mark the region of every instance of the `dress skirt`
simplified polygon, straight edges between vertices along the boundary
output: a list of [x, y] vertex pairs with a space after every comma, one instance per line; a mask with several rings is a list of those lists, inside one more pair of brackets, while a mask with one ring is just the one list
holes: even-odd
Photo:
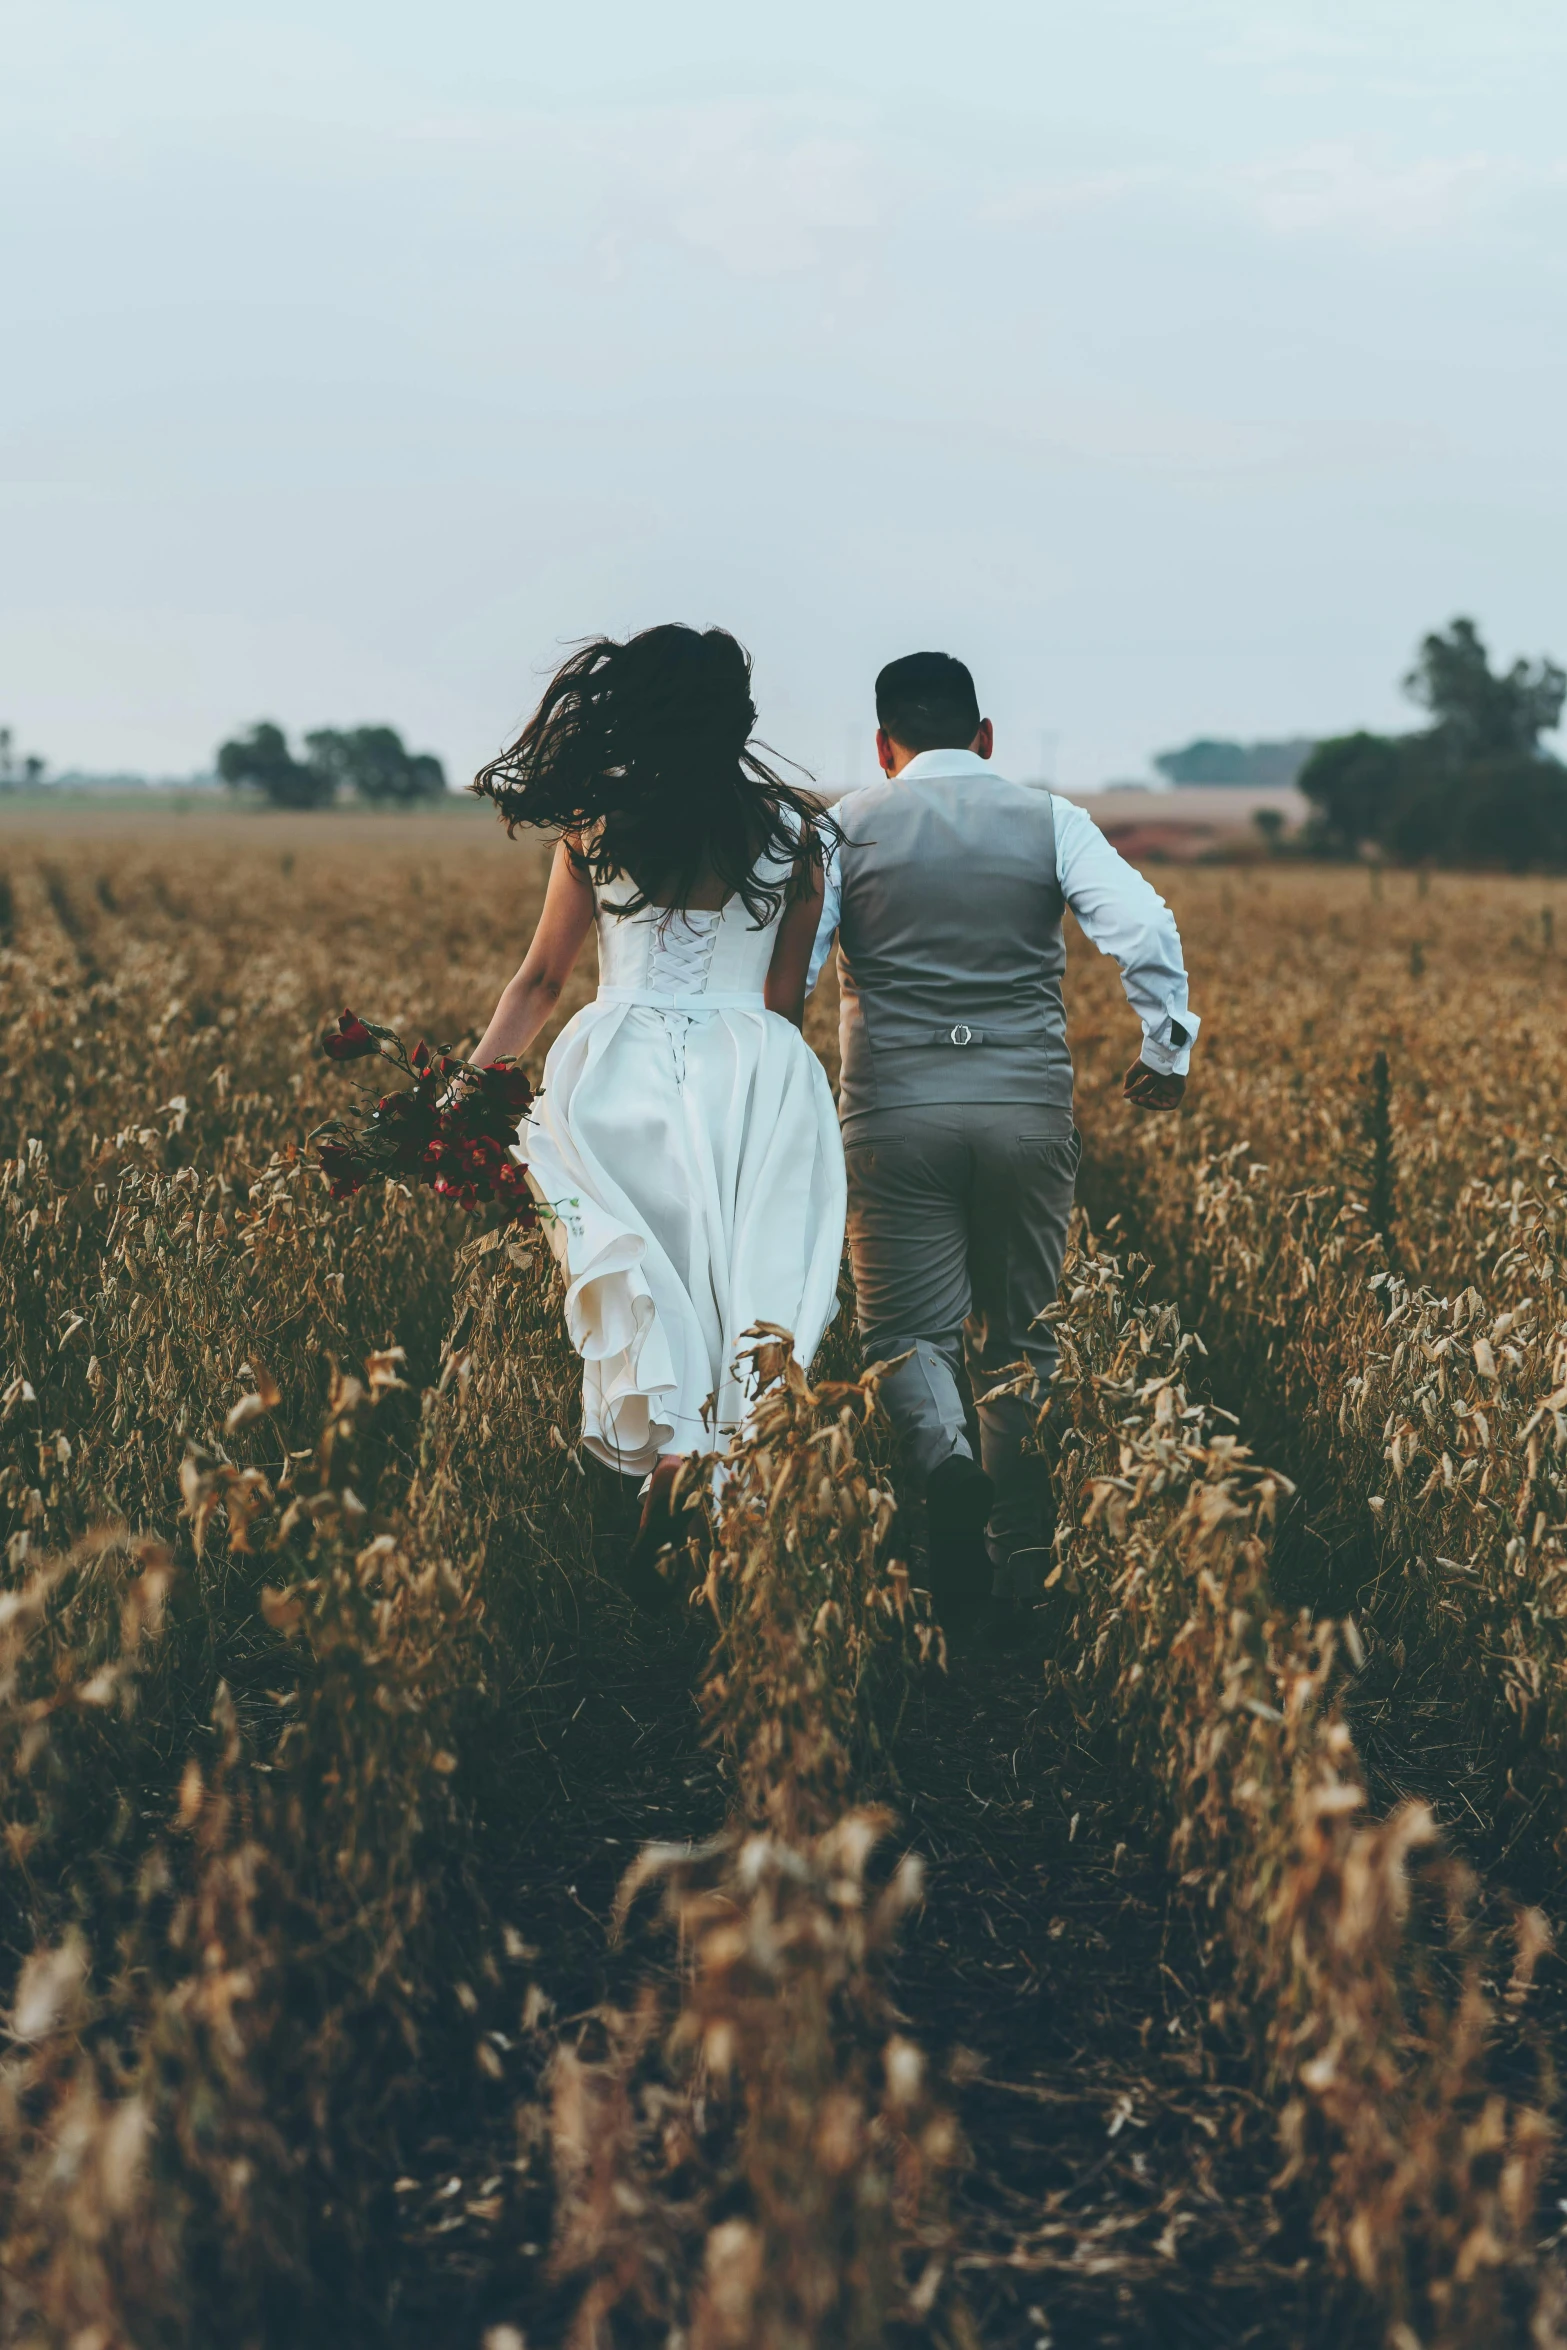
[[692, 1015], [599, 998], [575, 1015], [547, 1055], [540, 1094], [519, 1138], [535, 1196], [551, 1211], [544, 1228], [564, 1275], [568, 1332], [584, 1363], [583, 1443], [596, 1458], [625, 1473], [645, 1477], [662, 1454], [723, 1449], [744, 1421], [746, 1386], [735, 1362], [747, 1330], [764, 1320], [792, 1332], [796, 1357], [807, 1368], [836, 1307], [845, 1218], [844, 1162], [834, 1102], [822, 1066], [792, 1022], [765, 1010], [716, 1009]]

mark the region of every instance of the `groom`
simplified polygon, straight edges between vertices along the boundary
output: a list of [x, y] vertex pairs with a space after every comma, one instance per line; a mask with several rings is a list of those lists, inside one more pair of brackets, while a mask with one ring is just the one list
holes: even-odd
[[1079, 1155], [1062, 990], [1067, 905], [1092, 943], [1115, 958], [1144, 1040], [1122, 1090], [1138, 1110], [1167, 1111], [1179, 1105], [1198, 1019], [1189, 1009], [1180, 938], [1168, 907], [1078, 807], [1044, 789], [1011, 783], [990, 766], [994, 735], [965, 664], [943, 653], [919, 652], [889, 664], [875, 681], [882, 783], [847, 794], [832, 811], [845, 837], [830, 864], [810, 983], [838, 938], [841, 997], [841, 1117], [850, 1191], [848, 1232], [867, 1359], [908, 1358], [883, 1382], [882, 1397], [926, 1494], [931, 1588], [939, 1620], [961, 1639], [983, 1619], [993, 1640], [1019, 1636], [1048, 1569], [1054, 1512], [1047, 1462], [1025, 1448], [1037, 1411], [1026, 1395], [976, 1401], [982, 1459], [973, 1458], [958, 1375], [963, 1361], [976, 1400], [1024, 1358], [1043, 1382], [1056, 1370], [1055, 1337], [1036, 1317], [1057, 1295]]

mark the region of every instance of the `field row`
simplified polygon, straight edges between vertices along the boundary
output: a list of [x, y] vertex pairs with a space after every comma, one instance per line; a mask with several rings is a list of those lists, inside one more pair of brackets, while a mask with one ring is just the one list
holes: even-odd
[[1561, 980], [1546, 958], [1516, 945], [1517, 895], [1474, 886], [1461, 910], [1450, 972], [1395, 982], [1397, 943], [1381, 922], [1318, 969], [1292, 929], [1274, 947], [1280, 976], [1260, 995], [1245, 978], [1209, 980], [1212, 1035], [1193, 1112], [1170, 1134], [1113, 1121], [1096, 1091], [1086, 1116], [1097, 1145], [1089, 1182], [1104, 1207], [1119, 1206], [1221, 1366], [1228, 1396], [1245, 1401], [1246, 1433], [1306, 1489], [1287, 1540], [1289, 1588], [1357, 1609], [1377, 1666], [1372, 1686], [1442, 1712], [1470, 1746], [1464, 1792], [1485, 1818], [1484, 1851], [1530, 1836], [1557, 1840], [1567, 1724], [1567, 1169], [1559, 1155], [1567, 1103], [1567, 1029], [1549, 1014]]

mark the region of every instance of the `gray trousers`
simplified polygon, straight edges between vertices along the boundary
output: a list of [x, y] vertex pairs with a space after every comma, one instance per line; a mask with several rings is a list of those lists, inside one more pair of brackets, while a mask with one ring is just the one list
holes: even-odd
[[1035, 1589], [1048, 1563], [1040, 1546], [1046, 1464], [1023, 1449], [1036, 1424], [1038, 1406], [1025, 1395], [978, 1401], [1011, 1365], [1026, 1359], [1041, 1381], [1053, 1375], [1058, 1355], [1052, 1331], [1034, 1319], [1057, 1295], [1080, 1152], [1079, 1139], [1065, 1112], [988, 1103], [859, 1113], [845, 1136], [848, 1183], [848, 1231], [865, 1352], [870, 1361], [910, 1355], [882, 1386], [883, 1401], [921, 1481], [953, 1454], [972, 1457], [957, 1373], [964, 1360], [976, 1403], [983, 1466], [995, 1483], [995, 1503], [986, 1533], [998, 1592], [1022, 1596]]

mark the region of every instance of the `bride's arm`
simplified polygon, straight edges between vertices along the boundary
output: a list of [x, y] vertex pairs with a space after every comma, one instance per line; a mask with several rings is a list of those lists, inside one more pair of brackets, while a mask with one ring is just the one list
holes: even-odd
[[503, 990], [484, 1035], [470, 1058], [480, 1068], [500, 1059], [518, 1057], [527, 1049], [552, 1013], [594, 918], [594, 898], [590, 880], [577, 866], [564, 839], [556, 847], [544, 905], [532, 942], [521, 967]]
[[823, 862], [819, 850], [811, 857], [808, 889], [787, 907], [779, 924], [764, 990], [766, 1008], [789, 1019], [797, 1028], [803, 1025], [807, 978], [824, 896]]

